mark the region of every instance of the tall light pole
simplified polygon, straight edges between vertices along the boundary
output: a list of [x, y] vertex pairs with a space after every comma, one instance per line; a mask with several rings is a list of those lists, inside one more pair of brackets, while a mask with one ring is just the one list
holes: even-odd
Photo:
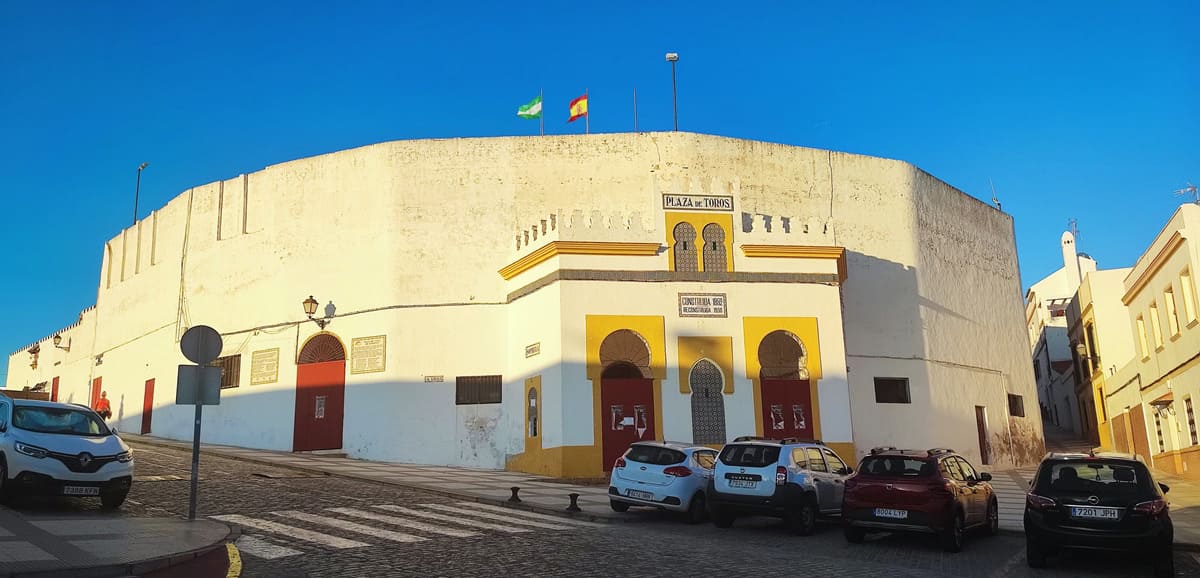
[[138, 200], [140, 192], [140, 176], [143, 170], [148, 167], [148, 162], [142, 162], [137, 169], [137, 177], [135, 189], [135, 202], [133, 212], [133, 220], [132, 224], [136, 226], [138, 210]]
[[674, 131], [678, 131], [677, 95], [676, 88], [676, 63], [679, 58], [678, 54], [673, 52], [668, 52], [665, 57], [667, 61], [671, 63], [672, 71], [672, 85], [673, 101], [674, 123]]

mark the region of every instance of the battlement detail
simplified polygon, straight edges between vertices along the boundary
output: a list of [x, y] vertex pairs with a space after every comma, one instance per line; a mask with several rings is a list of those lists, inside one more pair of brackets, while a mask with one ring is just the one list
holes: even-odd
[[581, 210], [575, 210], [568, 214], [560, 210], [550, 214], [518, 232], [514, 237], [514, 247], [517, 252], [523, 252], [532, 247], [539, 247], [551, 242], [561, 240], [590, 241], [620, 241], [641, 242], [662, 240], [657, 225], [652, 219], [647, 219], [641, 212], [621, 213], [617, 212], [607, 213], [596, 210], [585, 213]]
[[737, 238], [737, 243], [756, 244], [831, 245], [835, 244], [835, 221], [831, 218], [808, 217], [802, 220], [798, 217], [741, 212], [741, 231]]

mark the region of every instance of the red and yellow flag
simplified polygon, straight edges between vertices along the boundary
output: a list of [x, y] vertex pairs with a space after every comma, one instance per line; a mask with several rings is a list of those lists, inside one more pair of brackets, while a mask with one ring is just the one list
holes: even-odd
[[582, 117], [588, 116], [588, 97], [586, 93], [584, 95], [573, 99], [570, 103], [570, 117], [567, 122], [572, 122]]

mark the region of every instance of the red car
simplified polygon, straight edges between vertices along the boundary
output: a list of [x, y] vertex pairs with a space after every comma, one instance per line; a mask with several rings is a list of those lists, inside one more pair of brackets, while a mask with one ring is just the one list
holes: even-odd
[[978, 527], [993, 535], [998, 531], [998, 502], [989, 482], [991, 474], [978, 472], [961, 456], [949, 449], [903, 450], [886, 447], [871, 449], [871, 454], [862, 460], [857, 472], [845, 481], [842, 514], [846, 540], [855, 543], [861, 542], [869, 530], [924, 532], [938, 534], [946, 551], [957, 552], [962, 549], [965, 530]]

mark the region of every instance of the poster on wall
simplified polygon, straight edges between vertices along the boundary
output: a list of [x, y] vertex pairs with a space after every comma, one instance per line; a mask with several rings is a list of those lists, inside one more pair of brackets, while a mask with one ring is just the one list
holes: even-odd
[[250, 385], [256, 385], [275, 383], [278, 379], [279, 355], [279, 348], [255, 351], [251, 354], [251, 372]]
[[377, 372], [383, 372], [385, 368], [386, 335], [352, 338], [351, 355], [351, 374], [357, 374]]

